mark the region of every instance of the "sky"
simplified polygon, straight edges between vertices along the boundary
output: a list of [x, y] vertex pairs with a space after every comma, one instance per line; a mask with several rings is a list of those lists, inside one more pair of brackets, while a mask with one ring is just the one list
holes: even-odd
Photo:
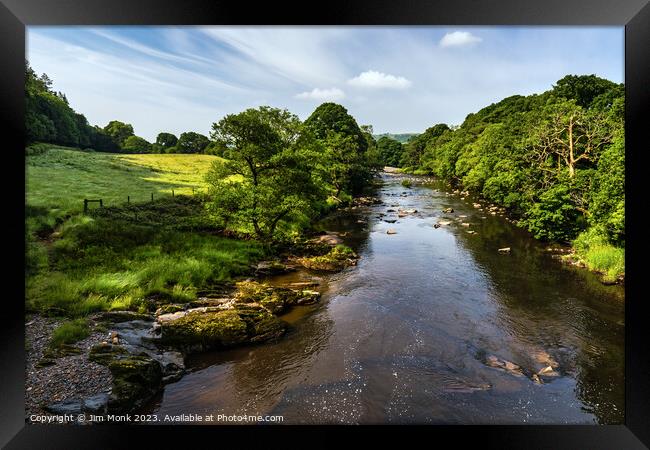
[[151, 26], [49, 27], [29, 26], [27, 36], [27, 59], [37, 73], [46, 73], [53, 81], [53, 89], [65, 93], [71, 106], [92, 124], [103, 126], [113, 119], [132, 124], [136, 134], [153, 142], [159, 132], [179, 133], [193, 131], [208, 135], [213, 123], [226, 115], [263, 105], [287, 109], [303, 120], [322, 102], [331, 101], [344, 105], [360, 125], [372, 125], [376, 134], [420, 132], [437, 123], [459, 125], [468, 114], [511, 95], [539, 93], [550, 89], [555, 82], [567, 74], [594, 74], [618, 83], [624, 81], [624, 27], [376, 27], [291, 27], [199, 26], [165, 27]]

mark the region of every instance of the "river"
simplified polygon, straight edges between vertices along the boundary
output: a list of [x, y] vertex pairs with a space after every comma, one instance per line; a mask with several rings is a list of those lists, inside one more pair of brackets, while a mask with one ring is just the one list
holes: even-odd
[[[377, 192], [382, 204], [341, 211], [319, 225], [325, 230], [344, 233], [344, 241], [361, 255], [358, 264], [332, 276], [299, 271], [271, 279], [271, 283], [316, 280], [323, 295], [319, 304], [295, 308], [283, 318], [293, 325], [290, 332], [277, 342], [197, 355], [186, 361], [192, 372], [167, 387], [149, 408], [162, 419], [167, 414], [282, 415], [284, 424], [356, 424], [413, 423], [450, 424], [622, 424], [624, 409], [624, 288], [602, 285], [594, 274], [562, 264], [545, 251], [546, 246], [500, 216], [474, 208], [472, 198], [461, 199], [440, 182], [425, 179], [409, 188], [401, 186], [401, 176], [382, 174], [383, 185]], [[398, 208], [414, 208], [418, 212], [392, 222]], [[538, 384], [532, 375], [550, 363], [553, 367]], [[453, 223], [434, 229], [433, 224], [446, 217]], [[509, 254], [498, 253], [503, 246], [512, 248]], [[454, 214], [443, 214], [443, 208], [454, 208]], [[506, 362], [517, 370], [503, 369]], [[397, 234], [385, 233], [391, 227]]]

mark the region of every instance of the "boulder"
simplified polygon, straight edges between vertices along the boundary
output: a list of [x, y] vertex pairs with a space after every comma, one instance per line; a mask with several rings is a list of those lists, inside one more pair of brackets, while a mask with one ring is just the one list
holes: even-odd
[[444, 213], [453, 213], [454, 211], [454, 209], [452, 208], [446, 208], [441, 211]]
[[391, 228], [390, 228], [385, 232], [390, 235], [397, 234], [397, 231], [395, 229]]
[[498, 252], [504, 254], [512, 252], [510, 247], [506, 247], [504, 248], [500, 248], [499, 247]]
[[336, 272], [340, 271], [349, 266], [356, 265], [358, 257], [354, 251], [349, 248], [342, 245], [339, 245], [330, 250], [330, 252], [325, 255], [312, 257], [300, 258], [297, 261], [306, 268], [312, 270], [319, 271]]
[[160, 364], [146, 354], [133, 355], [115, 360], [109, 363], [108, 367], [113, 377], [113, 384], [110, 396], [108, 400], [108, 410], [112, 412], [128, 412], [140, 407], [161, 389], [163, 376]]

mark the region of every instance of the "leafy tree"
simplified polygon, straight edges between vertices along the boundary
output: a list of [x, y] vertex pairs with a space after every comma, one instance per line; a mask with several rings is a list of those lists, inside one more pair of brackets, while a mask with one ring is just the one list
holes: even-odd
[[428, 128], [424, 133], [411, 137], [405, 145], [400, 162], [400, 167], [417, 167], [421, 165], [421, 158], [428, 142], [438, 137], [450, 129], [446, 124], [438, 124]]
[[348, 113], [347, 109], [338, 104], [329, 102], [322, 104], [316, 108], [305, 122], [305, 124], [314, 134], [319, 139], [324, 140], [327, 136], [328, 132], [333, 132], [352, 137], [356, 142], [356, 148], [358, 153], [363, 153], [367, 150], [368, 144], [363, 132], [354, 118]]
[[122, 148], [127, 138], [134, 135], [134, 130], [132, 125], [128, 124], [116, 120], [112, 120], [104, 127], [103, 131], [109, 136]]
[[594, 100], [600, 96], [617, 87], [615, 83], [592, 74], [579, 76], [575, 75], [568, 75], [557, 81], [553, 89], [554, 94], [565, 99], [574, 100], [577, 105], [583, 108], [589, 108]]
[[209, 139], [205, 136], [198, 133], [192, 132], [186, 132], [181, 134], [176, 145], [176, 153], [203, 153], [205, 149], [210, 143]]
[[402, 144], [396, 140], [386, 136], [382, 136], [377, 142], [377, 144], [381, 160], [385, 166], [398, 167], [400, 166], [400, 161], [403, 148]]
[[147, 141], [143, 138], [138, 136], [133, 135], [126, 138], [122, 147], [122, 151], [126, 153], [152, 153], [152, 144]]
[[302, 223], [315, 213], [314, 206], [325, 197], [312, 176], [314, 159], [313, 144], [309, 134], [302, 134], [302, 124], [296, 116], [284, 110], [264, 106], [257, 109], [248, 109], [238, 114], [227, 115], [212, 127], [211, 137], [225, 148], [224, 156], [228, 159], [216, 161], [207, 176], [212, 200], [211, 209], [215, 217], [223, 226], [246, 230], [251, 229], [261, 239], [272, 239], [280, 226], [286, 231], [293, 225]]
[[178, 139], [173, 133], [162, 132], [158, 134], [155, 142], [156, 150], [161, 153], [166, 153], [168, 149], [173, 147], [178, 143]]

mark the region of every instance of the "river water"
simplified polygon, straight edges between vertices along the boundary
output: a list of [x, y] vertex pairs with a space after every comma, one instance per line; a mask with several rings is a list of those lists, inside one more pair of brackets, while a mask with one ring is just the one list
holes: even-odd
[[[424, 179], [409, 189], [402, 187], [400, 176], [382, 174], [383, 185], [378, 191], [382, 204], [342, 211], [321, 223], [324, 230], [344, 233], [344, 241], [361, 255], [358, 265], [332, 275], [298, 272], [273, 278], [271, 283], [316, 280], [323, 295], [318, 305], [295, 308], [283, 318], [293, 325], [291, 331], [277, 342], [203, 354], [187, 360], [192, 372], [169, 386], [150, 408], [160, 419], [167, 414], [282, 415], [284, 423], [316, 424], [347, 423], [519, 424], [524, 423], [623, 423], [624, 402], [624, 288], [602, 285], [594, 274], [561, 264], [527, 233], [500, 217], [473, 207], [471, 197], [464, 200], [450, 193], [442, 183]], [[553, 368], [540, 384], [533, 380], [534, 374], [551, 363]], [[418, 209], [416, 214], [397, 219], [396, 209]], [[432, 225], [444, 218], [453, 223], [436, 229]], [[506, 361], [520, 367], [514, 371], [502, 368]], [[508, 255], [497, 252], [503, 246], [512, 248]], [[455, 209], [451, 215], [441, 211], [448, 207]], [[391, 227], [397, 234], [385, 233]]]

